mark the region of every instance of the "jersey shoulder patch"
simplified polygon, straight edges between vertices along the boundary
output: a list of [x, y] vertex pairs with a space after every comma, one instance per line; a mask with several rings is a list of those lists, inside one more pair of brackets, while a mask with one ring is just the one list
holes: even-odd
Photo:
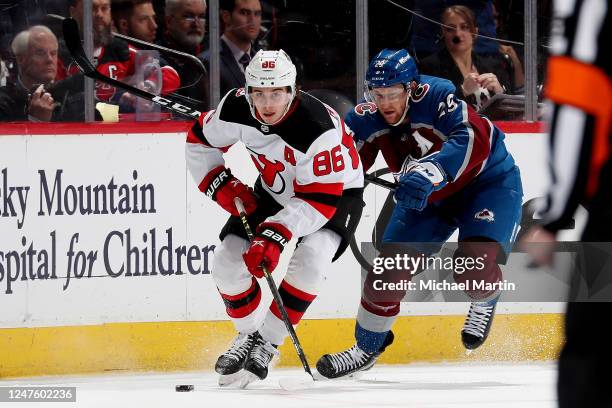
[[369, 102], [362, 102], [349, 111], [345, 117], [345, 122], [349, 128], [353, 131], [355, 141], [365, 141], [369, 139], [372, 134], [378, 134], [382, 132], [388, 131], [389, 127], [378, 112], [376, 105]]
[[355, 106], [353, 110], [355, 114], [359, 116], [372, 115], [376, 113], [378, 109], [376, 104], [372, 102], [361, 102]]
[[411, 102], [418, 103], [422, 101], [427, 102], [432, 100], [437, 101], [445, 100], [449, 94], [456, 94], [456, 88], [451, 81], [441, 78], [425, 75], [420, 75], [420, 80], [416, 90], [411, 98]]

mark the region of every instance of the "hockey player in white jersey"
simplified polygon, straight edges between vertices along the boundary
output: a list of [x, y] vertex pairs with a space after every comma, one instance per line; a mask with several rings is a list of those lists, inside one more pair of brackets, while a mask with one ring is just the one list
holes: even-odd
[[[188, 133], [186, 155], [188, 167], [200, 190], [232, 215], [220, 233], [221, 244], [216, 248], [212, 275], [238, 335], [229, 349], [218, 358], [215, 369], [221, 375], [220, 384], [224, 385], [250, 373], [261, 379], [266, 378], [270, 361], [278, 352], [277, 348], [288, 334], [276, 304], [272, 303], [262, 323], [258, 324], [255, 312], [262, 298], [258, 279], [263, 276], [262, 265], [274, 272], [281, 253], [293, 237], [298, 238], [298, 243], [291, 257], [287, 272], [278, 289], [292, 325], [297, 325], [305, 311], [315, 298], [324, 273], [330, 269], [331, 263], [344, 252], [359, 221], [363, 205], [363, 169], [352, 138], [345, 128], [343, 121], [334, 110], [308, 94], [296, 89], [296, 70], [288, 55], [281, 51], [259, 51], [245, 70], [246, 88], [232, 90], [225, 95], [216, 110], [203, 114]], [[225, 166], [223, 153], [239, 140], [244, 144], [260, 174], [252, 189], [241, 182]], [[249, 243], [233, 203], [234, 197], [239, 197], [244, 203], [251, 226], [255, 226], [255, 238]]]

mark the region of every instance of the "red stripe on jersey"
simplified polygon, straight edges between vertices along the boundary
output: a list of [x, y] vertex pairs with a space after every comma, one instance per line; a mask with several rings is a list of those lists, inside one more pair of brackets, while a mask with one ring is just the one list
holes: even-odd
[[313, 183], [302, 185], [298, 184], [294, 181], [293, 185], [295, 193], [317, 193], [328, 194], [337, 196], [341, 196], [343, 191], [343, 183]]
[[194, 133], [190, 128], [187, 133], [186, 143], [198, 144], [202, 144], [208, 147], [211, 147], [207, 145], [197, 137], [196, 137]]
[[197, 120], [199, 124], [203, 127], [206, 124], [210, 122], [210, 121], [213, 117], [216, 110], [217, 109], [213, 109], [211, 110], [206, 112], [202, 112], [198, 119]]
[[336, 207], [320, 203], [321, 202], [311, 200], [303, 197], [298, 197], [302, 200], [309, 204], [325, 217], [330, 220], [334, 214], [336, 210]]
[[313, 295], [296, 288], [288, 283], [284, 280], [283, 280], [280, 286], [282, 288], [288, 292], [288, 293], [297, 298], [304, 301], [311, 302], [316, 298], [316, 295]]

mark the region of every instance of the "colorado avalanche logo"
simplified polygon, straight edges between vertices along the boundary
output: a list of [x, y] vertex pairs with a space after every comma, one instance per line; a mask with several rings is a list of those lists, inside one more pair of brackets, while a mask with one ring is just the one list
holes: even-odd
[[359, 104], [355, 106], [354, 110], [359, 116], [363, 116], [368, 112], [371, 114], [376, 112], [377, 108], [376, 104], [369, 102], [365, 102]]
[[256, 167], [260, 173], [262, 180], [272, 193], [281, 194], [285, 191], [286, 183], [281, 174], [285, 169], [285, 165], [280, 161], [275, 160], [273, 161], [269, 160], [264, 154], [257, 153], [249, 149], [251, 153], [251, 157]]
[[418, 102], [421, 101], [428, 92], [430, 87], [429, 84], [419, 84], [411, 96], [411, 100], [414, 102]]
[[474, 216], [475, 219], [484, 220], [490, 223], [495, 221], [495, 216], [493, 212], [485, 208], [481, 211], [477, 212]]

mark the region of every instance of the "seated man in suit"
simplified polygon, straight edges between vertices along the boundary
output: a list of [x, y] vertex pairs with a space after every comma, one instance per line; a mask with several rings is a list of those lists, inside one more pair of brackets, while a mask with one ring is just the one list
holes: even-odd
[[[244, 71], [256, 51], [253, 43], [260, 33], [262, 12], [262, 8], [259, 0], [220, 0], [220, 16], [223, 23], [224, 31], [221, 37], [220, 58], [221, 58], [220, 87], [221, 95], [225, 95], [230, 89], [243, 87], [245, 80]], [[206, 51], [201, 57], [207, 67], [210, 61], [210, 52]]]

